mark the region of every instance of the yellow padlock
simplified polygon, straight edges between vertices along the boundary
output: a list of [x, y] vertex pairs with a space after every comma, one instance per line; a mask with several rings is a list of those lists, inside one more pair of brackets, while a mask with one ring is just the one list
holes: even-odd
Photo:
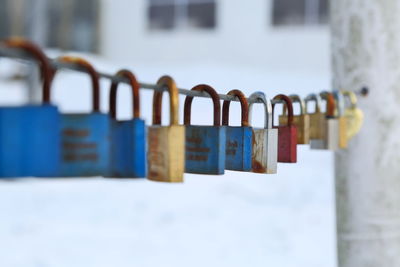
[[[297, 128], [297, 144], [309, 144], [310, 140], [310, 117], [306, 112], [305, 102], [297, 95], [291, 95], [288, 97], [292, 100], [293, 106], [294, 104], [295, 103], [299, 103], [300, 107], [300, 114], [298, 115], [294, 115], [293, 118], [293, 123]], [[279, 117], [279, 121], [280, 125], [286, 125], [288, 119], [287, 116], [286, 105], [284, 105], [283, 108], [283, 113], [284, 114]]]
[[363, 124], [364, 118], [364, 114], [362, 110], [357, 107], [357, 98], [355, 94], [353, 92], [349, 91], [342, 91], [343, 97], [344, 95], [345, 101], [347, 98], [350, 104], [349, 106], [345, 108], [344, 116], [347, 118], [347, 138], [350, 139], [354, 137], [361, 129]]
[[339, 148], [343, 149], [348, 147], [347, 126], [347, 119], [345, 116], [345, 106], [343, 94], [342, 95], [341, 91], [336, 90], [332, 92], [335, 98], [335, 102], [336, 106], [335, 111], [335, 117], [338, 119], [339, 123]]
[[177, 86], [172, 78], [168, 76], [163, 76], [158, 80], [157, 85], [162, 88], [168, 88], [170, 99], [170, 126], [161, 126], [162, 97], [163, 91], [155, 91], [153, 98], [153, 125], [148, 128], [148, 179], [153, 181], [166, 182], [183, 182], [183, 176], [185, 164], [185, 127], [179, 124], [179, 99]]

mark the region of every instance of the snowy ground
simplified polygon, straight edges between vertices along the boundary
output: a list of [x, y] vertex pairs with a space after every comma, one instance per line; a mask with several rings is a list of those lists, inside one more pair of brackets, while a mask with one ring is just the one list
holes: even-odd
[[[260, 175], [228, 171], [224, 176], [209, 176], [185, 175], [186, 181], [183, 185], [160, 184], [144, 180], [120, 181], [97, 178], [83, 179], [63, 179], [45, 180], [29, 179], [13, 182], [6, 181], [0, 182], [0, 266], [44, 266], [133, 266], [148, 267], [211, 266], [242, 267], [246, 266], [307, 267], [335, 267], [335, 238], [333, 180], [333, 155], [329, 152], [310, 151], [307, 147], [299, 147], [298, 164], [279, 164], [279, 175]], [[329, 87], [329, 75], [325, 72], [318, 73], [296, 72], [278, 73], [257, 67], [209, 65], [176, 66], [135, 64], [131, 66], [141, 81], [152, 82], [167, 71], [177, 80], [179, 87], [190, 87], [198, 83], [210, 83], [221, 93], [234, 88], [242, 89], [246, 94], [256, 90], [264, 90], [270, 97], [279, 92], [305, 94]], [[59, 74], [54, 85], [54, 99], [64, 111], [88, 110], [90, 93], [87, 87], [87, 77], [69, 72]], [[211, 123], [210, 100], [196, 99], [193, 105], [194, 123]], [[21, 101], [21, 94], [16, 85], [2, 85], [0, 103]], [[142, 96], [142, 115], [150, 123], [151, 113], [151, 92], [144, 92]], [[126, 118], [130, 116], [128, 103], [121, 104], [130, 96], [126, 87], [120, 94], [120, 117]], [[102, 83], [102, 109], [107, 110], [108, 81]], [[253, 122], [258, 126], [262, 126], [262, 107], [255, 107]], [[233, 124], [239, 123], [239, 104], [234, 104], [231, 111]], [[101, 71], [114, 71], [118, 70], [99, 61], [96, 65]], [[165, 115], [168, 106], [165, 100]]]

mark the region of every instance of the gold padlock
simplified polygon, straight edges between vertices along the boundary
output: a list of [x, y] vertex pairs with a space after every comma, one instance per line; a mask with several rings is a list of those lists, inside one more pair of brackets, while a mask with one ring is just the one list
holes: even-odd
[[349, 100], [350, 104], [345, 110], [344, 115], [347, 119], [347, 138], [350, 139], [354, 137], [361, 129], [363, 124], [364, 119], [364, 115], [362, 110], [357, 107], [357, 98], [355, 94], [353, 92], [349, 91], [342, 91], [344, 98]]
[[[310, 140], [310, 117], [306, 112], [305, 102], [297, 95], [290, 95], [289, 98], [291, 99], [293, 104], [295, 103], [299, 103], [300, 107], [300, 114], [298, 115], [294, 115], [293, 118], [293, 123], [297, 128], [297, 144], [309, 144]], [[286, 125], [287, 121], [287, 116], [286, 105], [283, 105], [283, 113], [284, 114], [279, 117], [279, 124], [282, 125]]]
[[335, 100], [336, 107], [335, 108], [335, 115], [338, 119], [339, 123], [339, 148], [343, 149], [348, 147], [347, 126], [348, 123], [344, 113], [345, 113], [345, 105], [343, 96], [341, 92], [336, 90], [333, 93]]
[[[321, 111], [321, 99], [319, 95], [315, 94], [310, 94], [305, 98], [305, 102], [306, 114], [308, 114], [310, 119], [310, 125], [309, 132], [310, 140], [324, 140], [326, 136], [325, 125], [326, 118], [325, 114]], [[310, 103], [311, 102], [315, 102], [315, 111], [312, 113], [309, 112], [308, 103]]]
[[177, 86], [172, 78], [168, 76], [163, 76], [158, 80], [157, 85], [161, 88], [167, 88], [170, 96], [170, 126], [161, 126], [162, 97], [163, 91], [155, 91], [153, 98], [153, 125], [148, 128], [148, 179], [153, 181], [166, 182], [183, 182], [183, 176], [185, 164], [185, 127], [179, 124], [179, 99]]

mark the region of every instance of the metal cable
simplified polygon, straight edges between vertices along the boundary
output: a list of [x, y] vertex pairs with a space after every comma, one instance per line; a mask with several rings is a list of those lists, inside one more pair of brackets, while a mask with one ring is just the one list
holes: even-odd
[[[13, 58], [25, 61], [28, 60], [32, 60], [31, 57], [22, 51], [21, 51], [0, 46], [0, 58], [3, 57]], [[49, 57], [49, 61], [54, 68], [71, 70], [81, 72], [86, 72], [86, 70], [80, 67], [73, 63], [62, 63], [50, 58]], [[196, 97], [211, 98], [207, 93], [203, 92], [188, 90], [189, 89], [178, 88], [179, 94]], [[108, 79], [112, 81], [116, 81], [124, 83], [129, 84], [129, 81], [123, 78], [114, 76], [114, 75], [101, 72], [98, 72], [99, 76], [102, 78]], [[165, 91], [165, 88], [159, 88], [156, 84], [144, 83], [139, 83], [141, 88], [144, 89], [159, 91]], [[234, 101], [239, 102], [239, 99], [236, 97], [224, 94], [219, 94], [220, 100]], [[354, 92], [358, 95], [366, 96], [369, 92], [368, 88], [364, 87], [360, 90]], [[283, 102], [280, 100], [271, 100], [272, 104], [277, 104]], [[253, 103], [263, 103], [258, 99], [256, 100], [252, 100]], [[246, 99], [250, 102], [249, 98]]]

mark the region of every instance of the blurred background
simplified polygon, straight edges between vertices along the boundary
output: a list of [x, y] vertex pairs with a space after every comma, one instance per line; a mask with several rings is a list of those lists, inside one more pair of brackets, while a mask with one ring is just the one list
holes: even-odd
[[[96, 178], [40, 180], [29, 179], [13, 182], [0, 182], [0, 266], [269, 266], [336, 266], [333, 170], [333, 153], [310, 151], [308, 147], [299, 147], [297, 164], [278, 164], [278, 175], [263, 175], [227, 171], [224, 176], [185, 175], [186, 182], [182, 185], [168, 185], [141, 180], [119, 181]], [[328, 0], [82, 0], [0, 0], [0, 38], [11, 36], [23, 36], [37, 42], [52, 58], [62, 54], [80, 55], [90, 60], [99, 71], [113, 73], [122, 68], [130, 68], [141, 82], [155, 83], [160, 76], [166, 74], [173, 76], [179, 87], [189, 89], [200, 82], [210, 84], [221, 94], [233, 89], [240, 89], [247, 95], [255, 91], [264, 91], [270, 98], [279, 93], [296, 93], [304, 97], [310, 93], [330, 88], [330, 47], [328, 17]], [[37, 83], [37, 71], [31, 66], [9, 59], [0, 58], [0, 105], [18, 105], [23, 103], [40, 101], [40, 89]], [[88, 112], [90, 108], [90, 87], [87, 75], [69, 71], [59, 73], [53, 84], [54, 100], [63, 112]], [[195, 99], [192, 110], [194, 124], [211, 124], [212, 119], [210, 99]], [[131, 116], [128, 87], [122, 86], [118, 98], [118, 117], [125, 120]], [[142, 116], [150, 125], [151, 115], [152, 91], [143, 90], [141, 94]], [[264, 111], [261, 105], [254, 106], [252, 122], [255, 127], [263, 127]], [[102, 80], [101, 109], [107, 113], [109, 81]], [[234, 102], [231, 109], [231, 125], [240, 125], [240, 105]], [[168, 101], [164, 95], [163, 122], [168, 123]]]

